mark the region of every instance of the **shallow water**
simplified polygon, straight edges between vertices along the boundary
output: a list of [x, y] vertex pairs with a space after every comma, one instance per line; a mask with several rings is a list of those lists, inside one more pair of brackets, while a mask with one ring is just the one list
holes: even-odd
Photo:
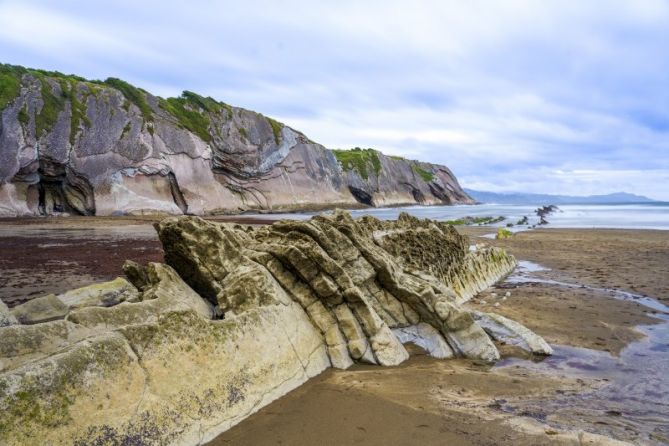
[[651, 316], [663, 320], [661, 324], [640, 326], [636, 328], [647, 336], [643, 340], [630, 343], [617, 357], [601, 351], [558, 345], [554, 345], [554, 355], [539, 362], [531, 363], [513, 358], [500, 361], [495, 368], [520, 367], [545, 373], [598, 380], [604, 385], [600, 388], [586, 393], [560, 394], [554, 398], [537, 400], [528, 399], [518, 403], [502, 405], [503, 409], [511, 412], [527, 414], [562, 428], [577, 428], [643, 444], [669, 444], [669, 308], [652, 298], [619, 290], [588, 287], [583, 285], [556, 281], [540, 277], [536, 274], [549, 270], [533, 262], [521, 261], [515, 272], [507, 278], [506, 283], [520, 285], [531, 283], [539, 283], [574, 288], [585, 288], [610, 294], [613, 298], [635, 301], [649, 308]]
[[[554, 213], [547, 217], [549, 224], [545, 227], [564, 228], [615, 228], [638, 229], [658, 229], [669, 230], [669, 203], [645, 204], [595, 205], [561, 205], [559, 211]], [[467, 216], [477, 217], [492, 216], [501, 216], [506, 217], [504, 221], [493, 226], [504, 226], [508, 223], [517, 223], [522, 217], [527, 216], [531, 225], [538, 223], [538, 218], [535, 213], [539, 205], [511, 205], [483, 204], [479, 205], [434, 206], [414, 206], [387, 208], [378, 208], [355, 210], [350, 211], [354, 216], [371, 215], [383, 220], [396, 219], [400, 212], [406, 212], [417, 217], [426, 218], [442, 221], [458, 219]], [[272, 214], [254, 215], [254, 217], [271, 219], [282, 218], [309, 219], [314, 213], [303, 213], [301, 214]]]

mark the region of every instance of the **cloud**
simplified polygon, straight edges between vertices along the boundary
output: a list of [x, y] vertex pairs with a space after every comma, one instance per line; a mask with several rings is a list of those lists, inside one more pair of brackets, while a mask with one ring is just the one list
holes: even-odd
[[375, 147], [388, 153], [448, 164], [465, 185], [493, 190], [531, 189], [538, 192], [604, 193], [623, 189], [669, 200], [669, 88], [666, 43], [669, 39], [669, 3], [662, 0], [633, 0], [564, 2], [556, 0], [460, 1], [453, 0], [280, 2], [251, 0], [243, 2], [201, 0], [187, 3], [148, 1], [86, 2], [82, 1], [0, 0], [0, 52], [5, 62], [76, 73], [90, 78], [120, 77], [166, 97], [187, 88], [276, 117], [329, 147]]

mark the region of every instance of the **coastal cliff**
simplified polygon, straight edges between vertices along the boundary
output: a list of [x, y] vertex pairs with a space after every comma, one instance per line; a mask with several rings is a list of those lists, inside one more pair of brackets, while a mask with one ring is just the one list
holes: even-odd
[[448, 167], [387, 156], [373, 150], [332, 151], [314, 142], [298, 131], [263, 115], [187, 91], [177, 98], [160, 98], [118, 79], [91, 81], [75, 76], [0, 64], [0, 216], [47, 215], [55, 214], [108, 215], [159, 213], [200, 215], [260, 211], [288, 211], [342, 207], [473, 203]]

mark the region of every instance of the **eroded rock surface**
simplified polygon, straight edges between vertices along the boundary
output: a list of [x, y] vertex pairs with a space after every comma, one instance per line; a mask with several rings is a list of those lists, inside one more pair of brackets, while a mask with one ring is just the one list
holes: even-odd
[[[29, 325], [15, 323], [0, 328], [0, 443], [10, 445], [39, 444], [202, 444], [330, 366], [346, 369], [357, 361], [385, 366], [401, 364], [409, 355], [403, 344], [412, 342], [438, 358], [461, 356], [492, 361], [500, 357], [491, 337], [518, 340], [518, 346], [548, 355], [550, 348], [522, 325], [490, 315], [473, 315], [459, 304], [462, 289], [472, 290], [475, 283], [497, 280], [516, 264], [514, 258], [495, 248], [469, 252], [467, 240], [448, 226], [436, 222], [414, 220], [404, 214], [397, 222], [383, 222], [368, 217], [355, 220], [346, 211], [302, 221], [284, 221], [258, 228], [210, 222], [197, 217], [174, 217], [155, 224], [166, 254], [165, 263], [142, 266], [128, 261], [124, 267], [128, 280], [121, 279], [46, 298], [62, 311], [61, 319]], [[482, 271], [468, 271], [481, 265]]]
[[374, 152], [378, 167], [365, 177], [341, 164], [332, 151], [312, 141], [302, 133], [260, 114], [187, 92], [178, 98], [160, 98], [117, 79], [90, 81], [78, 77], [0, 64], [0, 74], [8, 86], [0, 106], [0, 216], [68, 214], [101, 215], [158, 213], [167, 214], [204, 214], [235, 213], [251, 209], [280, 211], [366, 205], [474, 203], [462, 189], [454, 175], [444, 166], [397, 159]]

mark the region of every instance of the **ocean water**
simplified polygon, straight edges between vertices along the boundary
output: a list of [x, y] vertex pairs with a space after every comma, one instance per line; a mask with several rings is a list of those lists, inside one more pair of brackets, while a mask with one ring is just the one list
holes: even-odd
[[[544, 227], [552, 228], [614, 228], [637, 229], [654, 229], [669, 230], [669, 202], [642, 204], [568, 205], [561, 205], [558, 211], [547, 217], [549, 224]], [[504, 221], [493, 226], [505, 226], [508, 222], [515, 223], [523, 217], [527, 216], [531, 225], [539, 222], [535, 212], [539, 205], [518, 205], [482, 204], [480, 205], [430, 206], [414, 206], [387, 208], [375, 208], [349, 211], [355, 216], [371, 215], [380, 219], [396, 219], [400, 212], [406, 212], [419, 218], [428, 218], [441, 221], [458, 219], [467, 216], [477, 217], [492, 216], [501, 216], [506, 217]], [[299, 214], [272, 214], [258, 215], [259, 218], [277, 219], [275, 218], [308, 219], [315, 213], [301, 213]]]

